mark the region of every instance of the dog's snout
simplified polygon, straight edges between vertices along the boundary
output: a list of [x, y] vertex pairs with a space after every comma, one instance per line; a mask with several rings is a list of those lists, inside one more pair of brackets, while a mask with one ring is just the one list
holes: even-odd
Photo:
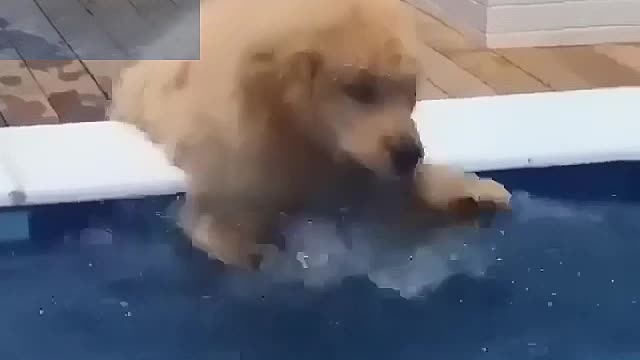
[[419, 162], [424, 157], [424, 152], [421, 145], [413, 139], [408, 139], [397, 143], [390, 147], [390, 152], [393, 169], [399, 175], [404, 175], [414, 171]]

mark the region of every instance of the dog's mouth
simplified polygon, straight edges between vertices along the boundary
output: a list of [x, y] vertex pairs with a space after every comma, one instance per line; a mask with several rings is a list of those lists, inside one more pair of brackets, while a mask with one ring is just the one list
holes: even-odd
[[390, 152], [391, 167], [392, 167], [394, 173], [398, 176], [405, 176], [414, 172], [418, 165], [422, 160], [424, 156], [424, 151], [420, 145], [413, 143], [407, 143], [394, 148]]
[[412, 137], [402, 136], [386, 143], [385, 146], [388, 153], [388, 158], [390, 170], [394, 177], [405, 177], [414, 173], [417, 167], [421, 162], [425, 154], [421, 143]]

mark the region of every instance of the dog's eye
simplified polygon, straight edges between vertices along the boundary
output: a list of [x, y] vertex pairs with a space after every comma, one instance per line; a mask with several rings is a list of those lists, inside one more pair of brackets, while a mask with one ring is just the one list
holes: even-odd
[[371, 104], [375, 102], [377, 97], [376, 88], [372, 83], [368, 82], [357, 82], [343, 85], [343, 89], [344, 93], [352, 99], [360, 103], [365, 104]]

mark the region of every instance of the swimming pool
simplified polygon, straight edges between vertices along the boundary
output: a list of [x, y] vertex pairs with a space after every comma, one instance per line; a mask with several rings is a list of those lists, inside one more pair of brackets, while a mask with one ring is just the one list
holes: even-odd
[[346, 230], [317, 219], [292, 224], [286, 235], [287, 251], [252, 275], [223, 267], [190, 247], [174, 224], [175, 211], [185, 187], [185, 176], [136, 130], [111, 122], [0, 129], [0, 360], [70, 359], [98, 360], [355, 359], [635, 359], [640, 357], [638, 260], [640, 249], [635, 237], [639, 234], [640, 193], [634, 185], [640, 171], [640, 129], [636, 106], [640, 87], [418, 102], [414, 115], [429, 162], [453, 164], [469, 171], [501, 170], [483, 174], [506, 184], [513, 193], [513, 213], [500, 215], [490, 227], [382, 235], [375, 227], [351, 226]]
[[[29, 239], [6, 239], [0, 246], [0, 359], [14, 359], [314, 359], [630, 359], [640, 357], [640, 285], [636, 275], [640, 270], [640, 245], [636, 238], [640, 232], [640, 193], [632, 182], [640, 172], [640, 164], [631, 161], [602, 164], [503, 171], [488, 173], [514, 191], [514, 212], [497, 218], [492, 227], [458, 235], [446, 246], [406, 250], [396, 255], [384, 248], [382, 264], [363, 272], [332, 268], [332, 281], [317, 281], [319, 276], [327, 279], [326, 268], [309, 277], [278, 281], [272, 276], [249, 274], [223, 268], [189, 247], [172, 223], [174, 196], [26, 208], [31, 214]], [[346, 259], [372, 259], [371, 252]], [[316, 233], [315, 241], [326, 241]]]

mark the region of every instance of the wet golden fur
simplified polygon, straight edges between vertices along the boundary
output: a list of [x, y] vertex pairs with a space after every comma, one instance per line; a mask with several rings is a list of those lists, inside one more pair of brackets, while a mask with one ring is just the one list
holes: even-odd
[[258, 239], [269, 234], [277, 226], [281, 212], [295, 212], [320, 204], [337, 207], [357, 205], [385, 188], [394, 188], [407, 209], [417, 204], [433, 209], [447, 210], [456, 199], [486, 197], [502, 203], [509, 196], [499, 184], [467, 177], [442, 167], [421, 166], [409, 176], [396, 176], [389, 152], [397, 143], [411, 141], [421, 146], [415, 126], [410, 117], [414, 105], [417, 72], [416, 37], [412, 16], [400, 0], [333, 0], [311, 1], [289, 0], [213, 0], [201, 4], [200, 61], [144, 61], [125, 71], [120, 86], [116, 89], [112, 116], [132, 123], [147, 133], [153, 141], [164, 146], [168, 154], [189, 176], [189, 191], [184, 223], [195, 244], [224, 262], [253, 267], [260, 254]]

